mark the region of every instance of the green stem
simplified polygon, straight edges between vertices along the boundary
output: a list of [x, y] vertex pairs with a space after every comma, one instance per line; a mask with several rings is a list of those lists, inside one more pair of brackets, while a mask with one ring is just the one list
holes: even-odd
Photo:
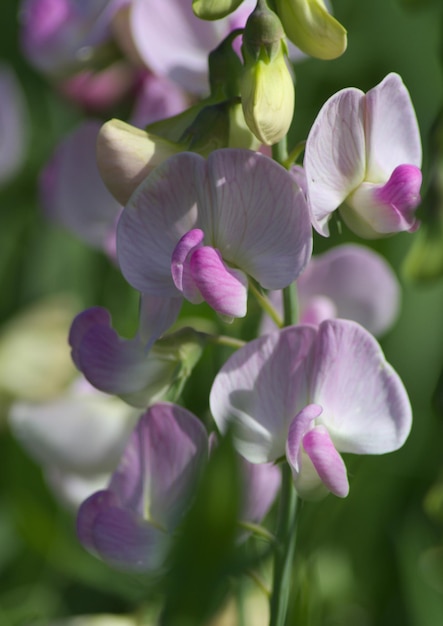
[[280, 164], [284, 166], [288, 158], [287, 147], [287, 140], [286, 136], [278, 142], [272, 146], [272, 158]]
[[283, 326], [289, 326], [297, 324], [299, 320], [298, 311], [298, 304], [297, 289], [295, 281], [283, 290], [283, 303], [284, 313]]
[[249, 281], [249, 290], [253, 293], [259, 304], [262, 308], [271, 318], [278, 327], [281, 328], [283, 324], [281, 317], [272, 304], [268, 298], [263, 294], [259, 290], [252, 281]]
[[270, 626], [284, 626], [286, 620], [291, 584], [292, 565], [296, 541], [296, 526], [297, 496], [293, 484], [291, 471], [289, 465], [285, 464], [282, 468], [282, 487], [280, 499], [279, 517], [277, 535], [278, 545], [275, 556], [272, 594], [270, 604]]
[[238, 524], [241, 528], [253, 534], [258, 537], [260, 537], [272, 543], [276, 543], [276, 537], [271, 533], [267, 529], [260, 525], [245, 521], [239, 521]]
[[208, 342], [213, 344], [218, 345], [224, 346], [236, 349], [243, 347], [246, 343], [245, 341], [233, 337], [222, 335], [213, 335], [206, 333], [200, 333], [200, 335], [204, 337]]
[[304, 140], [296, 144], [296, 145], [293, 149], [289, 154], [287, 158], [284, 162], [283, 164], [286, 169], [290, 169], [290, 168], [296, 161], [305, 148], [306, 141]]

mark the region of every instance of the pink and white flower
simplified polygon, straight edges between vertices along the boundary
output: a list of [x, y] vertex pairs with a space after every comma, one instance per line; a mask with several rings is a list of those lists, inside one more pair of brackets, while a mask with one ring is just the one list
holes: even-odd
[[329, 235], [329, 220], [336, 209], [340, 208], [340, 215], [351, 230], [363, 237], [370, 238], [379, 237], [402, 231], [413, 231], [419, 226], [414, 212], [420, 201], [421, 167], [422, 154], [419, 130], [410, 96], [399, 75], [391, 73], [378, 85], [365, 94], [358, 89], [350, 88], [339, 91], [324, 104], [311, 129], [306, 144], [304, 166], [306, 175], [307, 193], [314, 228], [325, 237]]
[[232, 318], [246, 315], [248, 274], [266, 289], [283, 288], [295, 280], [308, 262], [312, 247], [312, 234], [304, 195], [286, 170], [265, 156], [245, 150], [226, 149], [213, 152], [207, 160], [194, 153], [182, 153], [172, 157], [155, 169], [134, 192], [120, 219], [117, 234], [117, 254], [123, 274], [130, 284], [143, 293], [158, 297], [171, 298], [183, 297], [194, 303], [205, 301], [220, 314]]
[[[317, 325], [326, 319], [341, 318], [353, 320], [359, 323], [376, 336], [383, 334], [392, 326], [399, 312], [400, 304], [400, 286], [393, 270], [383, 257], [369, 248], [354, 244], [346, 244], [331, 249], [320, 255], [312, 257], [306, 269], [298, 279], [297, 284], [300, 323]], [[269, 293], [269, 298], [278, 312], [282, 312], [283, 306], [281, 290]], [[277, 329], [270, 317], [264, 317], [261, 329], [262, 334]]]
[[314, 498], [328, 491], [345, 498], [349, 490], [346, 468], [340, 453], [379, 454], [394, 451], [403, 445], [410, 431], [412, 416], [408, 396], [397, 374], [386, 361], [378, 343], [364, 328], [352, 321], [329, 319], [318, 326], [299, 326], [289, 327], [253, 341], [239, 350], [226, 362], [215, 379], [210, 396], [210, 406], [219, 429], [224, 432], [231, 422], [234, 426], [235, 444], [239, 452], [251, 463], [274, 462], [285, 456], [291, 468], [296, 489], [302, 497]]
[[[157, 572], [164, 566], [173, 534], [191, 503], [201, 474], [205, 469], [209, 455], [209, 440], [204, 426], [194, 415], [182, 407], [168, 403], [158, 403], [142, 415], [128, 442], [119, 465], [110, 480], [108, 487], [92, 495], [81, 505], [77, 520], [78, 537], [85, 547], [110, 564], [119, 568], [153, 572]], [[243, 504], [241, 511], [242, 520], [259, 523], [272, 504], [280, 486], [280, 469], [271, 465], [253, 466], [244, 461], [241, 465], [239, 478], [242, 482]]]

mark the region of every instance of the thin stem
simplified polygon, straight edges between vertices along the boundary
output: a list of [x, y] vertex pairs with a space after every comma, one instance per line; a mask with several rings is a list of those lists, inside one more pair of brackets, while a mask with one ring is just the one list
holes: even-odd
[[249, 281], [249, 288], [254, 295], [262, 309], [267, 313], [278, 327], [281, 328], [283, 324], [283, 320], [270, 301], [265, 295], [261, 293], [259, 289], [256, 287], [252, 281]]
[[298, 142], [294, 148], [291, 151], [288, 156], [285, 160], [283, 164], [286, 168], [287, 169], [289, 169], [296, 161], [305, 148], [306, 141], [304, 140], [299, 142]]
[[282, 468], [282, 488], [280, 498], [279, 516], [277, 538], [279, 543], [275, 555], [272, 594], [270, 604], [270, 626], [284, 626], [287, 613], [291, 583], [292, 566], [296, 540], [296, 526], [297, 496], [293, 485], [290, 467], [286, 464]]
[[271, 591], [265, 582], [255, 571], [251, 570], [246, 570], [245, 573], [250, 578], [255, 582], [261, 591], [265, 594], [267, 598], [271, 598]]
[[289, 326], [297, 324], [299, 320], [298, 317], [298, 303], [297, 288], [295, 282], [286, 287], [283, 291], [283, 303], [284, 313], [283, 326]]
[[272, 543], [276, 543], [276, 537], [271, 533], [267, 529], [260, 525], [245, 521], [238, 521], [238, 525], [243, 529], [253, 534], [258, 537], [260, 537]]
[[214, 335], [206, 333], [201, 332], [200, 335], [204, 337], [208, 342], [213, 344], [218, 345], [224, 346], [236, 349], [243, 347], [246, 343], [245, 341], [233, 337], [222, 335]]
[[272, 158], [279, 163], [284, 166], [288, 158], [287, 147], [287, 140], [286, 135], [278, 142], [272, 146]]

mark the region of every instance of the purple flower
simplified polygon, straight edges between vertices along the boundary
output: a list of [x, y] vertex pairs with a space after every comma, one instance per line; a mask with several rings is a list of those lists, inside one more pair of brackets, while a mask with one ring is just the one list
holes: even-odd
[[194, 153], [182, 153], [172, 157], [154, 170], [134, 192], [120, 219], [117, 235], [117, 252], [122, 272], [130, 284], [143, 293], [158, 297], [175, 298], [181, 296], [194, 303], [205, 301], [220, 314], [229, 317], [243, 317], [246, 313], [248, 275], [253, 277], [262, 287], [269, 289], [283, 288], [295, 280], [309, 260], [312, 246], [312, 234], [304, 196], [287, 171], [267, 157], [245, 150], [226, 149], [213, 152], [207, 161]]
[[251, 342], [236, 352], [225, 364], [215, 379], [210, 396], [210, 406], [217, 425], [223, 431], [233, 421], [236, 447], [247, 460], [254, 463], [271, 462], [285, 456], [291, 467], [296, 488], [302, 497], [314, 498], [328, 490], [340, 497], [346, 497], [349, 489], [347, 474], [340, 452], [359, 454], [382, 454], [402, 447], [410, 431], [412, 416], [407, 394], [397, 374], [386, 361], [379, 345], [367, 331], [354, 322], [342, 320], [324, 321], [318, 328], [311, 326], [289, 327]]
[[420, 136], [416, 118], [409, 94], [398, 74], [391, 73], [378, 85], [366, 93], [354, 88], [345, 89], [335, 94], [325, 103], [312, 127], [307, 140], [304, 161], [308, 197], [314, 228], [325, 237], [329, 235], [328, 221], [335, 210], [340, 207], [340, 214], [350, 229], [360, 236], [370, 238], [379, 237], [401, 231], [414, 231], [419, 225], [413, 213], [420, 201], [421, 173], [420, 169], [422, 159]]
[[[185, 90], [194, 93], [201, 93], [207, 91], [207, 56], [231, 30], [244, 25], [255, 4], [255, 0], [245, 0], [233, 14], [223, 19], [210, 22], [197, 18], [192, 11], [192, 2], [187, 0], [162, 0], [161, 5], [155, 0], [132, 0], [128, 14], [129, 24], [126, 33], [121, 32], [120, 35], [130, 39], [140, 58], [155, 74], [166, 77], [180, 85]], [[123, 44], [123, 50], [131, 45], [126, 40]]]
[[83, 62], [86, 55], [90, 54], [92, 49], [110, 38], [110, 21], [120, 0], [89, 0], [85, 2], [81, 0], [23, 0], [20, 9], [20, 17], [22, 29], [21, 36], [23, 50], [32, 64], [45, 73], [58, 74], [71, 70], [79, 63]]
[[112, 327], [110, 314], [106, 309], [99, 307], [90, 308], [77, 315], [72, 324], [69, 335], [73, 361], [89, 382], [99, 390], [119, 396], [131, 405], [143, 408], [149, 404], [163, 398], [170, 388], [181, 379], [181, 363], [188, 360], [186, 371], [191, 371], [193, 365], [200, 355], [200, 346], [196, 341], [188, 340], [166, 342], [166, 346], [154, 343], [175, 320], [179, 312], [181, 301], [177, 298], [168, 299], [145, 296], [141, 300], [139, 329], [135, 337], [131, 339], [121, 338]]
[[[106, 489], [93, 494], [81, 506], [78, 515], [77, 526], [79, 539], [85, 547], [113, 566], [130, 569], [155, 572], [165, 564], [172, 536], [190, 505], [200, 476], [208, 461], [209, 441], [205, 428], [195, 416], [182, 407], [168, 403], [158, 403], [150, 408], [140, 419], [127, 444], [123, 456]], [[270, 464], [259, 466], [242, 461], [240, 478], [244, 495], [241, 520], [259, 523], [271, 506], [280, 486], [280, 469]], [[244, 540], [244, 532], [239, 538]]]
[[105, 250], [111, 257], [115, 257], [115, 232], [117, 219], [122, 209], [106, 188], [100, 176], [96, 162], [95, 149], [100, 123], [95, 121], [88, 121], [83, 123], [60, 143], [50, 161], [42, 172], [40, 180], [40, 192], [43, 205], [49, 217], [62, 225], [88, 244]]
[[[326, 319], [339, 318], [351, 319], [359, 323], [377, 337], [387, 331], [394, 322], [399, 312], [400, 296], [400, 288], [395, 274], [383, 257], [372, 250], [355, 244], [348, 244], [336, 247], [319, 256], [313, 257], [297, 283], [300, 312], [300, 323], [317, 325]], [[282, 295], [279, 290], [268, 295], [278, 311], [282, 311]], [[262, 326], [262, 334], [276, 329], [270, 318], [265, 317]]]
[[129, 441], [119, 466], [113, 475], [108, 488], [93, 495], [82, 504], [78, 513], [77, 528], [79, 538], [85, 547], [112, 565], [119, 567], [145, 571], [156, 571], [164, 564], [171, 535], [179, 523], [190, 503], [190, 496], [207, 461], [208, 453], [208, 441], [205, 429], [196, 417], [181, 407], [166, 403], [160, 403], [150, 408], [141, 418]]

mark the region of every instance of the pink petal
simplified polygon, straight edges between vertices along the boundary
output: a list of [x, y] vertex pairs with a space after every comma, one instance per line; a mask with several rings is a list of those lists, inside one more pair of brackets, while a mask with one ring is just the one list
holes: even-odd
[[412, 418], [411, 409], [407, 393], [398, 375], [386, 361], [378, 343], [364, 328], [354, 322], [343, 320], [329, 320], [320, 324], [311, 371], [310, 398], [323, 407], [323, 413], [317, 421], [326, 427], [337, 451], [364, 454], [381, 454], [395, 450], [402, 446], [410, 431]]
[[164, 297], [177, 297], [181, 295], [174, 283], [171, 273], [171, 259], [178, 242], [187, 232], [199, 226], [198, 222], [198, 207], [204, 203], [203, 194], [206, 164], [204, 159], [196, 154], [180, 153], [161, 164], [143, 181], [133, 194], [121, 217], [117, 232], [117, 253], [122, 272], [130, 284], [143, 293]]
[[[348, 244], [336, 247], [319, 256], [313, 257], [306, 270], [300, 277], [297, 284], [301, 313], [301, 322], [306, 323], [313, 323], [312, 313], [317, 313], [317, 324], [325, 319], [335, 317], [357, 321], [373, 334], [378, 335], [386, 331], [393, 323], [398, 315], [400, 302], [400, 286], [392, 269], [382, 256], [369, 248], [353, 244]], [[323, 319], [319, 319], [318, 297], [325, 297], [335, 308], [335, 314], [326, 315], [327, 306], [322, 307]]]
[[198, 19], [192, 11], [192, 3], [179, 0], [171, 0], [159, 6], [156, 0], [133, 0], [131, 9], [130, 22], [133, 39], [139, 54], [147, 66], [155, 73], [176, 82], [184, 89], [191, 92], [201, 93], [207, 90], [207, 54], [221, 42], [223, 29], [219, 22], [209, 22]]
[[310, 257], [312, 249], [312, 235], [309, 214], [303, 193], [294, 182], [294, 178], [281, 166], [263, 155], [245, 150], [226, 149], [213, 152], [208, 159], [208, 170], [211, 200], [202, 219], [203, 227], [208, 243], [219, 250], [224, 260], [255, 278], [264, 288], [271, 289], [283, 288], [295, 280], [304, 268]]
[[141, 418], [129, 441], [120, 464], [113, 476], [109, 488], [117, 494], [121, 505], [133, 511], [142, 517], [146, 517], [162, 528], [172, 530], [189, 504], [189, 498], [208, 457], [208, 439], [206, 431], [202, 424], [193, 414], [181, 407], [167, 403], [158, 403], [151, 407]]
[[253, 464], [243, 459], [241, 464], [243, 479], [243, 494], [241, 516], [241, 520], [256, 523], [260, 523], [271, 507], [278, 493], [281, 483], [281, 472], [279, 467], [273, 464]]
[[170, 298], [163, 298], [142, 293], [140, 307], [138, 336], [144, 345], [146, 350], [172, 326], [178, 317], [182, 303], [182, 297]]
[[43, 205], [50, 218], [63, 226], [89, 245], [103, 249], [109, 246], [109, 237], [115, 237], [116, 222], [122, 208], [107, 190], [100, 176], [96, 162], [95, 149], [100, 123], [95, 121], [88, 121], [83, 123], [66, 137], [58, 147], [42, 174], [40, 182], [40, 189]]
[[327, 430], [324, 426], [317, 426], [306, 433], [303, 438], [303, 446], [307, 454], [311, 460], [321, 480], [327, 488], [330, 491], [339, 497], [347, 497], [349, 490], [346, 468], [342, 458], [335, 448]]
[[171, 272], [174, 283], [178, 290], [182, 292], [185, 298], [195, 304], [201, 303], [203, 298], [192, 276], [190, 265], [190, 259], [194, 251], [201, 247], [204, 236], [203, 230], [198, 229], [193, 229], [187, 233], [182, 237], [173, 251], [171, 263]]
[[290, 424], [286, 446], [286, 455], [289, 463], [295, 473], [300, 473], [300, 458], [302, 441], [305, 434], [311, 427], [313, 421], [321, 415], [322, 411], [322, 407], [315, 404], [309, 404], [300, 411], [293, 419]]
[[207, 303], [220, 314], [230, 317], [242, 317], [246, 316], [248, 280], [242, 271], [230, 268], [225, 264], [219, 252], [211, 247], [205, 246], [193, 252], [190, 261], [190, 268], [193, 281]]
[[315, 340], [316, 330], [312, 327], [300, 326], [273, 333], [250, 342], [231, 356], [216, 376], [210, 395], [210, 407], [218, 427], [223, 433], [233, 422], [236, 448], [249, 462], [258, 463], [274, 461], [284, 455], [289, 426], [295, 414], [308, 404], [307, 389], [307, 365], [305, 358]]
[[386, 182], [396, 167], [402, 164], [409, 164], [421, 167], [422, 156], [420, 134], [416, 117], [410, 96], [399, 75], [391, 72], [380, 84], [368, 91], [365, 97], [365, 131], [367, 146], [367, 172], [365, 177], [367, 181], [375, 183]]
[[364, 94], [360, 90], [349, 88], [336, 93], [324, 104], [313, 125], [306, 142], [304, 162], [307, 184], [308, 198], [313, 226], [319, 233], [325, 236], [329, 235], [328, 221], [331, 214], [364, 179], [366, 167], [366, 153], [364, 129]]

